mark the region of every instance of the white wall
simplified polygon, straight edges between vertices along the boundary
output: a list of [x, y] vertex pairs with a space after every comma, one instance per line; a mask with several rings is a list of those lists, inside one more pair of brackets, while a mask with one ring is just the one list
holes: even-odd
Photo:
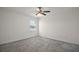
[[37, 30], [33, 32], [34, 31], [30, 31], [29, 24], [29, 23], [31, 19], [36, 21], [37, 23], [37, 20], [33, 17], [26, 15], [24, 15], [20, 13], [14, 11], [4, 8], [0, 8], [0, 44], [2, 44], [10, 42], [19, 40], [28, 38], [34, 36], [38, 35], [37, 34]]
[[39, 27], [40, 35], [45, 37], [54, 39], [67, 42], [72, 43], [79, 44], [79, 8], [48, 8], [51, 10], [51, 14], [47, 16], [41, 18], [39, 24], [40, 26]]

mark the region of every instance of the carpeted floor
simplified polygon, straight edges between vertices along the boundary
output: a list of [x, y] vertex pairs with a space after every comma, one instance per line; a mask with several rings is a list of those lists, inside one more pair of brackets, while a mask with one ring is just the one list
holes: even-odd
[[10, 43], [2, 45], [0, 45], [0, 52], [78, 52], [79, 50], [79, 45], [68, 43], [64, 42], [51, 39], [40, 37], [36, 36], [38, 37], [34, 37], [22, 40]]

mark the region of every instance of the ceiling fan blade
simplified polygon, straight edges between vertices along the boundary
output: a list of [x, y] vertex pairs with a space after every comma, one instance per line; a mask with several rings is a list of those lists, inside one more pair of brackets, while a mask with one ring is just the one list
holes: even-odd
[[46, 13], [51, 12], [49, 11], [42, 11]]
[[40, 13], [42, 14], [46, 16], [46, 14], [44, 13]]
[[43, 7], [38, 7], [40, 9]]
[[37, 16], [39, 13], [36, 13]]

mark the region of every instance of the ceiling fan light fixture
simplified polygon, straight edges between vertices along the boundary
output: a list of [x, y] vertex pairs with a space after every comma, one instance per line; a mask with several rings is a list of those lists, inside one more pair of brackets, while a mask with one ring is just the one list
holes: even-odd
[[44, 16], [44, 15], [40, 13], [36, 15], [39, 17]]

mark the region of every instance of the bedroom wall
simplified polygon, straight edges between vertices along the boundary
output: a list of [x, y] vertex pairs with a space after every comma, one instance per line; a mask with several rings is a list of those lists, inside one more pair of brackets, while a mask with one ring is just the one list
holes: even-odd
[[37, 21], [36, 18], [26, 15], [25, 15], [21, 13], [17, 12], [4, 8], [0, 8], [0, 44], [8, 43], [11, 42], [19, 40], [24, 39], [38, 35], [37, 34], [37, 27], [36, 25], [36, 30], [34, 31], [30, 31], [30, 20], [34, 20], [36, 23], [37, 25]]
[[48, 15], [44, 17], [41, 17], [39, 24], [40, 26], [39, 25], [40, 36], [43, 36], [44, 37], [53, 39], [67, 42], [77, 44], [79, 44], [79, 8], [73, 8], [75, 7], [71, 8], [69, 8], [65, 7], [67, 8], [61, 7], [63, 8], [58, 7], [60, 8], [48, 8], [51, 10], [51, 14]]

